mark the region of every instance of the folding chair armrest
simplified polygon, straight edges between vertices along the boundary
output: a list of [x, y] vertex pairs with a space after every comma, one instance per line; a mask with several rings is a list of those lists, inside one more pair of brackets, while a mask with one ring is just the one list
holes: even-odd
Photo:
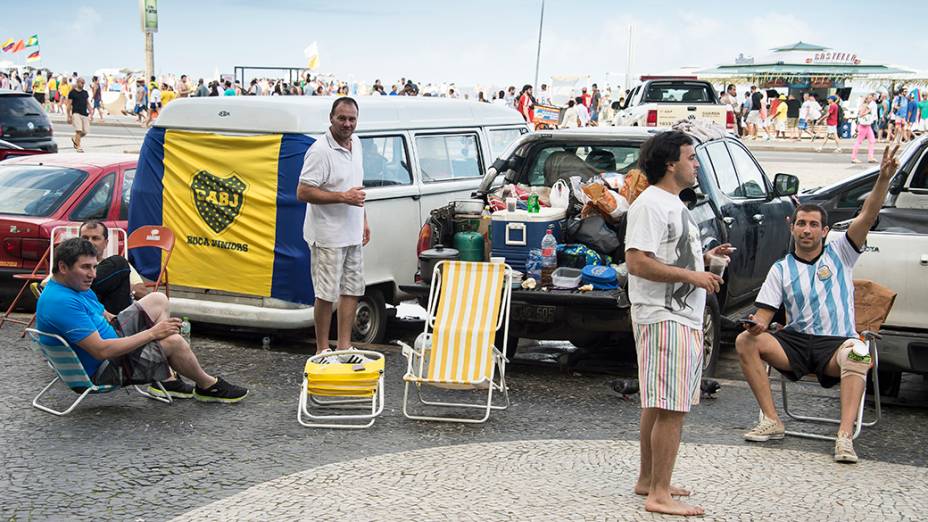
[[390, 343], [400, 347], [402, 355], [407, 358], [414, 356], [419, 357], [423, 356], [422, 352], [418, 351], [413, 347], [402, 341], [398, 340], [395, 340]]
[[877, 332], [867, 330], [864, 331], [860, 333], [864, 338], [869, 339], [882, 339], [882, 336]]

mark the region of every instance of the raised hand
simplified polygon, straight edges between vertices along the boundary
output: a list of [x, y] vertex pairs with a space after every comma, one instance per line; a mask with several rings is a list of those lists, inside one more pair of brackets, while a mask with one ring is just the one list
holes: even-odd
[[898, 142], [895, 142], [891, 145], [887, 145], [884, 151], [880, 167], [880, 173], [879, 175], [881, 179], [889, 179], [897, 172], [899, 165], [897, 154], [900, 146]]

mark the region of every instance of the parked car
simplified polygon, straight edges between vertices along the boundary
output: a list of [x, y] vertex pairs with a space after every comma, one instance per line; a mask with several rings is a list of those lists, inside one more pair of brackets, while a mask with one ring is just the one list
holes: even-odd
[[[891, 394], [897, 392], [902, 372], [928, 374], [928, 136], [923, 136], [910, 143], [900, 156], [900, 168], [891, 183], [890, 193], [876, 223], [869, 233], [864, 253], [859, 259], [854, 269], [854, 278], [872, 280], [897, 292], [895, 303], [880, 332], [883, 338], [879, 343], [880, 384]], [[835, 225], [834, 230], [846, 230], [849, 220]]]
[[872, 168], [832, 184], [803, 190], [797, 197], [801, 203], [812, 203], [821, 205], [828, 213], [828, 226], [832, 226], [836, 223], [853, 218], [871, 191], [876, 181], [879, 172], [879, 168]]
[[60, 154], [56, 153], [13, 158], [0, 162], [0, 264], [0, 283], [6, 292], [11, 288], [18, 288], [20, 283], [12, 278], [12, 274], [31, 272], [49, 246], [51, 230], [57, 225], [76, 224], [89, 219], [100, 219], [109, 227], [127, 228], [129, 190], [135, 173], [136, 156], [127, 154]]
[[703, 119], [712, 121], [728, 129], [734, 129], [736, 124], [735, 115], [729, 106], [722, 104], [717, 93], [711, 83], [694, 79], [676, 78], [664, 78], [660, 79], [648, 79], [633, 89], [627, 97], [625, 103], [616, 114], [614, 124], [620, 126], [665, 127], [672, 125], [680, 120], [688, 120]]
[[0, 162], [11, 157], [24, 156], [38, 154], [44, 154], [49, 152], [39, 149], [26, 149], [22, 147], [4, 140], [0, 139]]
[[[749, 150], [733, 135], [719, 132], [716, 138], [694, 136], [699, 163], [698, 182], [691, 205], [706, 250], [726, 241], [738, 249], [725, 272], [722, 291], [708, 298], [705, 314], [705, 374], [712, 375], [718, 358], [720, 329], [723, 321], [730, 326], [753, 309], [754, 299], [773, 263], [786, 254], [790, 238], [786, 217], [793, 213], [795, 206], [790, 197], [798, 190], [798, 177], [779, 173], [772, 184]], [[627, 173], [637, 165], [640, 146], [657, 130], [611, 127], [539, 132], [521, 138], [506, 157], [500, 158], [486, 174], [475, 198], [483, 200], [500, 185], [500, 177], [507, 183], [550, 186], [552, 178], [578, 171]], [[615, 334], [631, 333], [630, 304], [625, 289], [597, 290], [587, 293], [514, 289], [512, 298], [508, 353], [514, 353], [519, 338], [567, 340], [578, 346], [598, 346]], [[438, 244], [451, 245], [454, 232], [455, 208], [436, 208], [420, 234], [419, 252]], [[429, 293], [428, 282], [400, 287], [406, 292], [422, 297]], [[570, 172], [559, 172], [557, 164], [569, 166]]]
[[53, 129], [50, 120], [37, 100], [30, 94], [8, 90], [0, 90], [0, 139], [4, 140], [26, 149], [37, 149], [52, 153], [58, 151], [57, 143], [53, 139]]
[[[329, 116], [334, 97], [276, 97], [182, 98], [165, 107], [142, 147], [138, 180], [134, 188], [130, 230], [152, 224], [170, 226], [178, 239], [171, 260], [171, 310], [195, 321], [267, 329], [299, 329], [314, 325], [308, 248], [302, 234], [306, 205], [296, 200], [296, 189], [304, 154], [312, 138], [321, 138], [330, 126]], [[469, 196], [479, 185], [489, 163], [529, 130], [520, 114], [504, 107], [460, 100], [408, 97], [358, 97], [359, 116], [356, 134], [361, 140], [366, 209], [372, 238], [364, 250], [366, 292], [358, 305], [353, 336], [359, 342], [381, 341], [388, 321], [386, 304], [397, 304], [402, 297], [396, 285], [413, 282], [409, 266], [415, 263], [416, 235], [432, 209]], [[244, 203], [229, 212], [236, 217], [223, 228], [209, 222], [208, 205], [222, 206], [222, 199]], [[159, 261], [156, 257], [149, 263], [139, 256], [132, 261], [143, 276]], [[239, 272], [246, 265], [262, 273], [248, 277], [230, 278], [224, 275]], [[254, 209], [269, 217], [262, 223], [251, 222]], [[273, 283], [273, 275], [287, 271], [285, 282]], [[287, 158], [280, 157], [283, 137], [287, 137]], [[260, 193], [262, 183], [272, 183], [273, 192]], [[254, 262], [263, 251], [269, 261]], [[204, 199], [211, 195], [218, 197], [212, 204]], [[195, 175], [209, 182], [190, 181]], [[275, 141], [276, 149], [265, 146]]]

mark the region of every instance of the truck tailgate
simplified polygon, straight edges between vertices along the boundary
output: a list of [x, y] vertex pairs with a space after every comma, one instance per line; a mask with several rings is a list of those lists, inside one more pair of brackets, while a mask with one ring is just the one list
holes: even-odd
[[669, 104], [657, 104], [657, 126], [662, 127], [668, 127], [681, 120], [708, 119], [722, 126], [726, 126], [728, 107], [724, 105], [673, 103]]

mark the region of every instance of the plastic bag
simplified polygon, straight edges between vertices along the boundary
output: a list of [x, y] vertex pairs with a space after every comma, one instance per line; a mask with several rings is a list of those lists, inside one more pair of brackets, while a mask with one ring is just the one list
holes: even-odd
[[550, 206], [553, 208], [568, 208], [570, 201], [570, 189], [565, 181], [562, 179], [555, 182], [551, 189], [549, 198], [550, 200]]
[[583, 186], [583, 191], [589, 197], [589, 202], [581, 214], [585, 217], [589, 216], [594, 209], [607, 216], [614, 217], [620, 216], [622, 212], [617, 212], [620, 197], [618, 194], [609, 189], [603, 183], [591, 183]]
[[611, 189], [617, 192], [621, 191], [621, 190], [624, 185], [625, 179], [625, 175], [615, 172], [605, 172], [600, 175], [605, 184]]
[[635, 200], [649, 185], [644, 172], [639, 169], [632, 169], [627, 176], [625, 180], [625, 183], [620, 192], [620, 196], [624, 196], [630, 206]]
[[581, 243], [603, 255], [611, 255], [619, 249], [622, 243], [616, 230], [610, 226], [602, 215], [597, 213], [583, 219], [578, 216], [568, 220], [567, 226], [568, 238], [575, 243]]

